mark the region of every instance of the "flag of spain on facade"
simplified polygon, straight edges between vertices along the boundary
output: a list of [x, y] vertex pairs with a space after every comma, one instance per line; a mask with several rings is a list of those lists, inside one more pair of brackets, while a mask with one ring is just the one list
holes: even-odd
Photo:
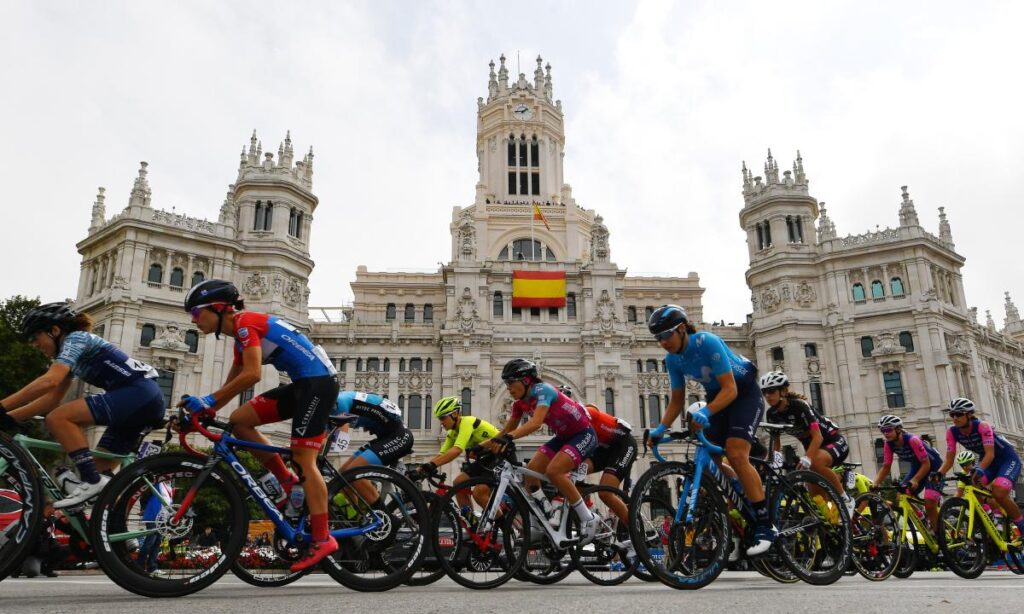
[[550, 231], [550, 227], [546, 219], [543, 215], [538, 205], [535, 201], [533, 204], [533, 220], [538, 221], [542, 221], [546, 229]]
[[566, 275], [564, 271], [513, 271], [512, 290], [512, 307], [564, 307], [566, 303]]

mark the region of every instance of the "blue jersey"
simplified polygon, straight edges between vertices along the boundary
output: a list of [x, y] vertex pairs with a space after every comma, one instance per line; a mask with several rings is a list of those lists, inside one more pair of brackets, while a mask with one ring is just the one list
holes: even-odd
[[337, 396], [336, 406], [331, 415], [351, 414], [359, 417], [350, 425], [354, 428], [361, 428], [376, 436], [386, 435], [404, 427], [401, 410], [389, 400], [377, 394], [351, 391], [343, 391]]
[[158, 378], [157, 370], [146, 364], [131, 358], [122, 350], [98, 336], [84, 331], [76, 331], [68, 334], [64, 339], [55, 362], [68, 366], [73, 376], [93, 386], [106, 390], [110, 390], [126, 386], [140, 378]]
[[937, 451], [920, 438], [905, 431], [902, 436], [902, 445], [898, 447], [888, 441], [884, 441], [883, 456], [883, 464], [892, 464], [893, 454], [903, 461], [909, 462], [911, 466], [910, 471], [904, 477], [908, 479], [918, 472], [921, 466], [926, 460], [930, 462], [930, 471], [937, 471], [941, 465], [942, 461]]
[[1004, 437], [996, 432], [990, 423], [974, 418], [969, 424], [969, 432], [965, 435], [958, 427], [952, 426], [947, 430], [947, 451], [955, 451], [957, 442], [966, 449], [978, 455], [980, 460], [985, 454], [984, 445], [993, 445], [994, 457], [991, 465], [997, 466], [1009, 459], [1017, 459], [1018, 455], [1012, 444]]
[[702, 384], [709, 398], [713, 398], [721, 389], [718, 377], [731, 371], [734, 375], [738, 387], [745, 382], [752, 382], [756, 376], [756, 369], [748, 359], [735, 353], [716, 335], [706, 332], [698, 332], [689, 335], [687, 346], [681, 354], [669, 353], [666, 357], [666, 365], [670, 378], [671, 388], [676, 389], [684, 388], [687, 377]]

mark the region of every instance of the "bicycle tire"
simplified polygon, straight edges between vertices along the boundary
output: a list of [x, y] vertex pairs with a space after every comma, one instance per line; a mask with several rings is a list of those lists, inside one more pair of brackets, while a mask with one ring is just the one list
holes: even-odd
[[[674, 509], [673, 505], [663, 498], [646, 496], [640, 504], [641, 516], [642, 520], [646, 526], [645, 534], [650, 534], [655, 535], [658, 531], [651, 523], [652, 513], [644, 510], [662, 510], [667, 511], [669, 516], [674, 515]], [[646, 582], [661, 582], [653, 573], [649, 572], [643, 564], [639, 562], [639, 557], [638, 562], [634, 571], [634, 576], [639, 579]]]
[[[446, 575], [444, 569], [434, 555], [434, 549], [428, 546], [421, 568], [403, 583], [408, 586], [426, 586], [435, 583]], [[441, 512], [441, 496], [432, 491], [421, 491], [431, 515], [431, 526], [433, 526], [433, 515]]]
[[[259, 548], [247, 553], [244, 546], [237, 559], [232, 562], [230, 570], [235, 577], [253, 586], [263, 588], [275, 588], [289, 585], [309, 573], [309, 569], [298, 572], [290, 572], [290, 565], [299, 560], [301, 553], [298, 548], [289, 548], [284, 539], [275, 532], [272, 545]], [[263, 510], [254, 504], [248, 505], [250, 512], [249, 523], [259, 519], [252, 518], [253, 507], [263, 517]], [[248, 562], [249, 557], [259, 558], [259, 564]], [[251, 495], [246, 502], [252, 502]]]
[[899, 563], [894, 571], [892, 575], [897, 578], [902, 579], [906, 579], [912, 576], [917, 568], [917, 561], [918, 555], [915, 547], [909, 544], [901, 544], [899, 558]]
[[857, 496], [854, 501], [855, 515], [851, 520], [851, 557], [854, 568], [858, 574], [870, 581], [882, 581], [890, 577], [898, 569], [901, 552], [899, 544], [899, 526], [894, 515], [888, 505], [876, 494], [868, 493]]
[[[177, 526], [169, 524], [171, 513], [179, 507], [197, 476], [204, 471], [207, 461], [185, 453], [162, 453], [130, 464], [115, 476], [101, 494], [95, 506], [90, 526], [90, 531], [95, 554], [101, 567], [114, 582], [126, 590], [139, 595], [159, 598], [184, 596], [206, 588], [226, 573], [240, 552], [247, 534], [248, 511], [240, 487], [232, 475], [222, 466], [215, 466], [183, 519]], [[146, 530], [141, 514], [141, 498], [151, 492], [150, 484], [167, 483], [173, 487], [172, 506], [161, 513], [163, 520], [156, 521], [161, 538], [172, 536], [176, 539], [188, 535], [198, 526], [214, 526], [228, 531], [227, 540], [221, 540], [220, 555], [212, 554], [213, 561], [188, 560], [193, 553], [184, 552], [181, 568], [168, 567], [156, 574], [147, 573], [138, 565], [125, 545], [129, 540], [128, 535]], [[196, 572], [186, 577], [188, 571]]]
[[939, 532], [938, 541], [947, 567], [957, 575], [966, 579], [975, 579], [983, 573], [988, 563], [988, 537], [980, 518], [975, 514], [973, 532], [969, 535], [970, 513], [969, 503], [964, 498], [954, 497], [945, 501], [940, 507], [939, 517], [942, 528]]
[[[620, 519], [613, 514], [602, 499], [602, 492], [618, 498], [628, 510], [628, 499], [621, 489], [608, 485], [589, 485], [580, 490], [585, 501], [589, 498], [594, 501], [594, 513], [602, 519], [596, 539], [586, 546], [574, 546], [569, 550], [575, 569], [588, 580], [599, 586], [613, 586], [623, 583], [633, 575], [639, 563], [638, 557], [627, 558], [628, 549], [619, 541]], [[628, 533], [628, 523], [622, 527]], [[600, 574], [601, 569], [605, 569], [605, 574]]]
[[698, 507], [693, 513], [695, 528], [688, 528], [682, 523], [675, 523], [674, 517], [663, 517], [663, 526], [659, 531], [659, 545], [663, 546], [660, 553], [651, 551], [658, 549], [647, 534], [646, 522], [641, 511], [641, 503], [650, 495], [656, 495], [652, 488], [663, 490], [662, 484], [670, 490], [677, 478], [690, 478], [694, 471], [691, 463], [667, 462], [653, 466], [641, 476], [633, 487], [629, 505], [631, 538], [640, 562], [664, 584], [676, 589], [691, 590], [702, 588], [717, 578], [726, 567], [727, 546], [731, 541], [731, 530], [723, 497], [712, 477], [707, 473], [702, 477], [698, 499]]
[[24, 560], [29, 554], [36, 542], [43, 519], [43, 507], [44, 501], [42, 485], [35, 466], [27, 452], [6, 433], [0, 431], [0, 488], [17, 493], [19, 510], [19, 516], [4, 528], [0, 536], [0, 580], [6, 578], [12, 571], [19, 570]]
[[814, 585], [827, 585], [838, 581], [844, 574], [850, 559], [850, 518], [845, 505], [826, 479], [812, 471], [797, 471], [787, 474], [777, 491], [772, 493], [772, 503], [769, 509], [773, 524], [779, 529], [779, 536], [774, 546], [787, 566], [804, 582]]
[[[348, 588], [363, 592], [374, 592], [388, 590], [404, 583], [417, 571], [426, 553], [431, 527], [429, 510], [419, 488], [398, 471], [383, 466], [367, 465], [350, 469], [333, 478], [328, 485], [329, 519], [332, 530], [360, 526], [373, 516], [383, 524], [377, 529], [366, 534], [339, 540], [339, 551], [325, 557], [320, 567], [335, 580]], [[357, 496], [352, 483], [360, 481], [372, 482], [380, 498], [371, 506]], [[336, 502], [338, 493], [352, 497], [357, 515], [351, 519], [347, 510], [340, 509]]]
[[[508, 500], [501, 502], [506, 508], [486, 534], [480, 535], [475, 525], [471, 527], [471, 521], [478, 518], [474, 510], [477, 505], [471, 494], [474, 487], [484, 485], [490, 489], [491, 497], [488, 501], [488, 507], [495, 504], [493, 498], [497, 484], [493, 477], [480, 477], [467, 480], [452, 487], [442, 498], [442, 513], [435, 515], [431, 534], [434, 538], [435, 555], [450, 578], [462, 586], [473, 589], [482, 590], [494, 588], [503, 584], [515, 576], [525, 561], [529, 539], [528, 505], [518, 492], [510, 489], [506, 492]], [[468, 492], [472, 507], [469, 519], [460, 512], [456, 496], [461, 492]], [[496, 543], [500, 540], [500, 546], [490, 546], [492, 538]], [[442, 543], [442, 538], [448, 538], [451, 543]], [[479, 542], [486, 544], [482, 549]]]

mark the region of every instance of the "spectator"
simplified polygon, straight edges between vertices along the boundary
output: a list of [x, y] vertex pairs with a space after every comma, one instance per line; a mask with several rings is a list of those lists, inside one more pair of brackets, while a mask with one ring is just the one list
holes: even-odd
[[200, 548], [219, 547], [220, 545], [220, 541], [217, 535], [213, 531], [213, 526], [206, 526], [201, 534], [197, 536], [194, 542], [196, 546]]
[[[155, 573], [158, 569], [158, 559], [162, 539], [162, 535], [157, 531], [146, 536], [137, 556], [137, 563], [145, 573]], [[143, 518], [146, 530], [155, 530], [157, 526], [156, 520], [163, 507], [163, 503], [160, 498], [149, 492], [148, 497], [143, 506]], [[162, 482], [156, 485], [162, 497], [169, 501], [173, 496], [173, 490]]]

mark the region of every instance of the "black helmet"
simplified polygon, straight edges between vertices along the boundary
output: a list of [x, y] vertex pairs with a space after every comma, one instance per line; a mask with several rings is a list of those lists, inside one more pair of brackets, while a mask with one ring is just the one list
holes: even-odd
[[536, 365], [531, 361], [523, 359], [513, 359], [504, 366], [502, 371], [501, 378], [505, 383], [521, 380], [527, 377], [535, 379], [538, 377]]
[[210, 279], [197, 284], [190, 289], [185, 297], [184, 306], [185, 311], [188, 312], [197, 307], [201, 307], [213, 304], [225, 303], [233, 306], [239, 298], [239, 293], [235, 285], [228, 281], [217, 279]]
[[650, 316], [647, 324], [650, 332], [654, 335], [674, 329], [680, 325], [688, 323], [688, 318], [685, 311], [682, 307], [675, 305], [669, 304], [658, 308]]
[[78, 316], [78, 312], [74, 310], [70, 302], [54, 302], [41, 305], [28, 312], [22, 320], [21, 331], [26, 340], [36, 333], [56, 325], [64, 329]]

